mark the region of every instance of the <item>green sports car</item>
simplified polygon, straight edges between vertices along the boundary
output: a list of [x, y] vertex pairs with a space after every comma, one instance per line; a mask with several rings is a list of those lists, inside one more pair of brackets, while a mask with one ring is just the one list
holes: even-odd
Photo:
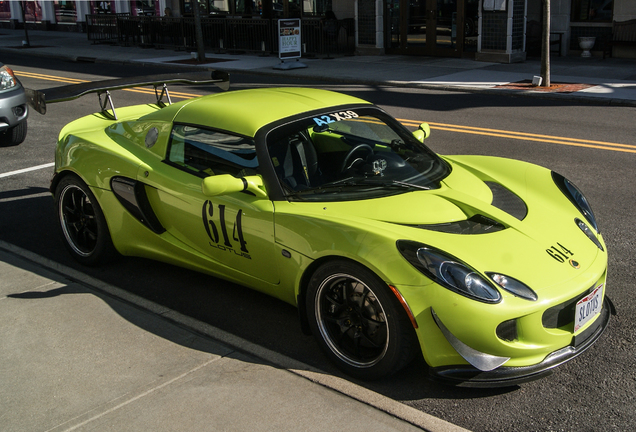
[[[412, 133], [376, 105], [354, 97], [310, 88], [271, 88], [222, 92], [167, 105], [160, 94], [156, 103], [114, 109], [108, 90], [139, 84], [129, 82], [119, 86], [92, 88], [103, 96], [102, 111], [73, 121], [61, 130], [55, 156], [55, 175], [51, 185], [63, 238], [72, 256], [89, 266], [120, 255], [146, 257], [200, 271], [262, 291], [298, 307], [303, 331], [313, 334], [328, 357], [354, 378], [375, 379], [394, 372], [422, 353], [432, 376], [449, 383], [473, 386], [505, 386], [536, 379], [588, 349], [599, 337], [609, 322], [611, 304], [606, 297], [607, 251], [590, 206], [575, 184], [553, 171], [521, 161], [483, 156], [439, 156], [422, 144], [431, 131], [425, 123]], [[156, 93], [162, 86], [153, 80]]]

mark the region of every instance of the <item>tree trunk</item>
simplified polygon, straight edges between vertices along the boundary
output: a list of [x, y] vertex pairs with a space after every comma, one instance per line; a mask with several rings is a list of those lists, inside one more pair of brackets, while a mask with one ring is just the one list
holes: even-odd
[[550, 87], [551, 84], [550, 79], [550, 20], [551, 16], [550, 7], [550, 0], [543, 0], [543, 31], [542, 36], [541, 59], [541, 68], [542, 86], [546, 87]]
[[195, 37], [197, 49], [197, 61], [202, 62], [205, 60], [205, 49], [203, 39], [201, 20], [200, 13], [200, 9], [199, 0], [195, 0], [193, 3], [193, 8], [195, 31]]

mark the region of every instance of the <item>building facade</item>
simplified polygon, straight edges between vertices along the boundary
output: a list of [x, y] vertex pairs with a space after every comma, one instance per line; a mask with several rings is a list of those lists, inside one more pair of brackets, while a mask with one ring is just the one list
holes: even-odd
[[[544, 2], [550, 1], [551, 50], [553, 55], [566, 55], [580, 52], [577, 39], [582, 36], [594, 36], [598, 42], [592, 51], [602, 49], [603, 40], [612, 35], [612, 22], [636, 19], [636, 1], [632, 0], [198, 0], [202, 16], [210, 18], [226, 18], [246, 20], [290, 18], [295, 17], [310, 20], [323, 19], [334, 16], [339, 20], [348, 20], [357, 54], [394, 54], [463, 57], [486, 61], [509, 62], [522, 61], [528, 57], [540, 54]], [[108, 15], [192, 17], [195, 0], [124, 0], [102, 1], [66, 1], [32, 0], [23, 2], [13, 1], [0, 1], [0, 26], [17, 28], [26, 21], [28, 26], [55, 31], [86, 31], [87, 16], [101, 14]], [[614, 56], [636, 58], [636, 50], [632, 46], [615, 50]]]

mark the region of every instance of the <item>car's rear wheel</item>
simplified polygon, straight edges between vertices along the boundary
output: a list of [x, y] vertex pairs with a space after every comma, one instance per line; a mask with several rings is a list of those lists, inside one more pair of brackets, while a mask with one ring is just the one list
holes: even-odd
[[57, 214], [60, 228], [68, 250], [77, 261], [85, 265], [94, 265], [109, 261], [117, 254], [112, 242], [104, 215], [94, 195], [83, 181], [73, 175], [68, 175], [60, 181], [56, 188], [55, 199]]
[[18, 145], [24, 141], [26, 137], [27, 133], [27, 122], [26, 120], [13, 127], [8, 129], [0, 134], [0, 145], [5, 147]]
[[321, 347], [340, 369], [352, 376], [365, 379], [377, 379], [397, 371], [413, 359], [417, 348], [417, 340], [412, 326], [404, 310], [385, 283], [368, 269], [356, 263], [338, 260], [326, 263], [313, 274], [308, 287], [306, 302], [310, 326]]

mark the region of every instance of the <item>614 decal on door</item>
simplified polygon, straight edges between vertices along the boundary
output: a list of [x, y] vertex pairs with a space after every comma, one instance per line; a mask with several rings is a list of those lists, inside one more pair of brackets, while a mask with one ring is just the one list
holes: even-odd
[[245, 241], [242, 228], [242, 209], [238, 210], [232, 231], [232, 240], [239, 243], [240, 250], [236, 249], [229, 236], [226, 224], [226, 206], [221, 204], [217, 204], [218, 214], [218, 223], [220, 227], [221, 234], [217, 226], [215, 211], [215, 206], [210, 200], [206, 200], [203, 205], [202, 210], [202, 217], [204, 226], [207, 234], [211, 241], [210, 246], [233, 253], [248, 259], [252, 259], [246, 246], [248, 241]]

